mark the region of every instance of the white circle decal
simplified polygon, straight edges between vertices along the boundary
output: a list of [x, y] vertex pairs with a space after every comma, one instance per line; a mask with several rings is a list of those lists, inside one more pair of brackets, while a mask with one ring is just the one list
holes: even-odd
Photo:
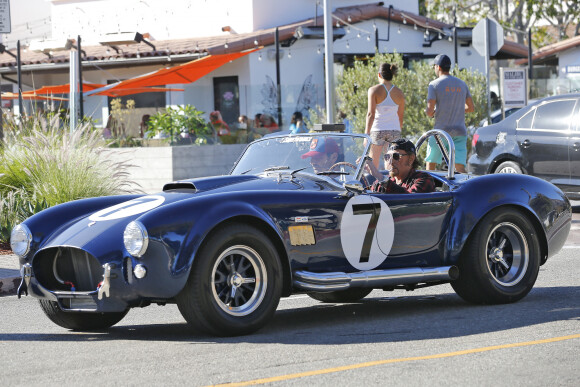
[[161, 205], [165, 199], [163, 196], [155, 195], [151, 195], [135, 199], [112, 206], [99, 211], [93, 214], [89, 218], [90, 221], [104, 221], [118, 219], [131, 216], [149, 211]]
[[360, 270], [372, 270], [379, 266], [386, 258], [391, 249], [394, 238], [394, 223], [391, 211], [385, 202], [378, 198], [367, 195], [358, 195], [351, 198], [346, 205], [341, 222], [341, 229], [340, 234], [342, 247], [347, 259], [352, 266]]

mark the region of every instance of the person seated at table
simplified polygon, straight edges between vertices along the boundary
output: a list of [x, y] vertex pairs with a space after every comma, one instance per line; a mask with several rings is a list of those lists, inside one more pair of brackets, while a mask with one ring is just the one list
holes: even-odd
[[268, 129], [270, 133], [274, 132], [279, 131], [279, 127], [278, 125], [272, 116], [266, 114], [262, 114], [260, 118], [261, 123], [264, 128]]
[[419, 163], [417, 160], [415, 146], [411, 141], [401, 138], [391, 143], [386, 154], [384, 156], [384, 168], [389, 171], [389, 176], [385, 179], [384, 175], [378, 171], [373, 162], [367, 160], [365, 168], [377, 179], [370, 188], [371, 191], [382, 193], [426, 193], [435, 191], [435, 183], [433, 177], [426, 172], [418, 171]]
[[212, 126], [217, 133], [218, 136], [225, 136], [230, 134], [230, 130], [228, 125], [223, 119], [221, 115], [220, 111], [214, 111], [209, 114], [210, 119], [210, 122]]

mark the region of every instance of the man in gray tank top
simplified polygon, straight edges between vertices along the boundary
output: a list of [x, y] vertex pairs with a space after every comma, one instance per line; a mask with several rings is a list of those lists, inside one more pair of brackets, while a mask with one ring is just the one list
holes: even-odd
[[[430, 117], [435, 117], [434, 129], [440, 129], [450, 134], [455, 145], [455, 171], [465, 173], [465, 167], [467, 155], [467, 132], [465, 122], [465, 113], [475, 111], [471, 95], [465, 82], [449, 74], [451, 66], [451, 60], [447, 55], [439, 54], [433, 61], [433, 67], [438, 78], [430, 82], [428, 88], [428, 104], [425, 112]], [[426, 165], [426, 170], [435, 170], [437, 164], [441, 162], [442, 156], [434, 137], [430, 137], [427, 150]]]

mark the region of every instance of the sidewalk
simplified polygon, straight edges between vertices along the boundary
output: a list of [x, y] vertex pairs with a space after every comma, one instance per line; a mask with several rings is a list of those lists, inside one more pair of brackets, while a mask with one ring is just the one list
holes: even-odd
[[18, 259], [16, 255], [0, 255], [0, 296], [15, 295], [17, 290], [20, 283], [20, 275], [19, 264]]

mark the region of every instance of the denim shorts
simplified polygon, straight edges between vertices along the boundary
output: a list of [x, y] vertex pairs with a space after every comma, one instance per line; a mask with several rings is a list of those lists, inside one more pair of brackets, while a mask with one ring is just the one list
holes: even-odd
[[[467, 153], [467, 145], [466, 147], [467, 136], [453, 136], [452, 139], [454, 143], [455, 147], [455, 163], [458, 164], [466, 165]], [[437, 144], [434, 136], [430, 136], [428, 140], [428, 144], [426, 156], [425, 161], [431, 163], [440, 164], [442, 161], [442, 154]], [[445, 139], [442, 140], [442, 141], [447, 151], [449, 148]]]
[[370, 134], [371, 141], [373, 145], [383, 146], [383, 145], [393, 142], [401, 137], [401, 130], [381, 130], [379, 131], [371, 131]]

